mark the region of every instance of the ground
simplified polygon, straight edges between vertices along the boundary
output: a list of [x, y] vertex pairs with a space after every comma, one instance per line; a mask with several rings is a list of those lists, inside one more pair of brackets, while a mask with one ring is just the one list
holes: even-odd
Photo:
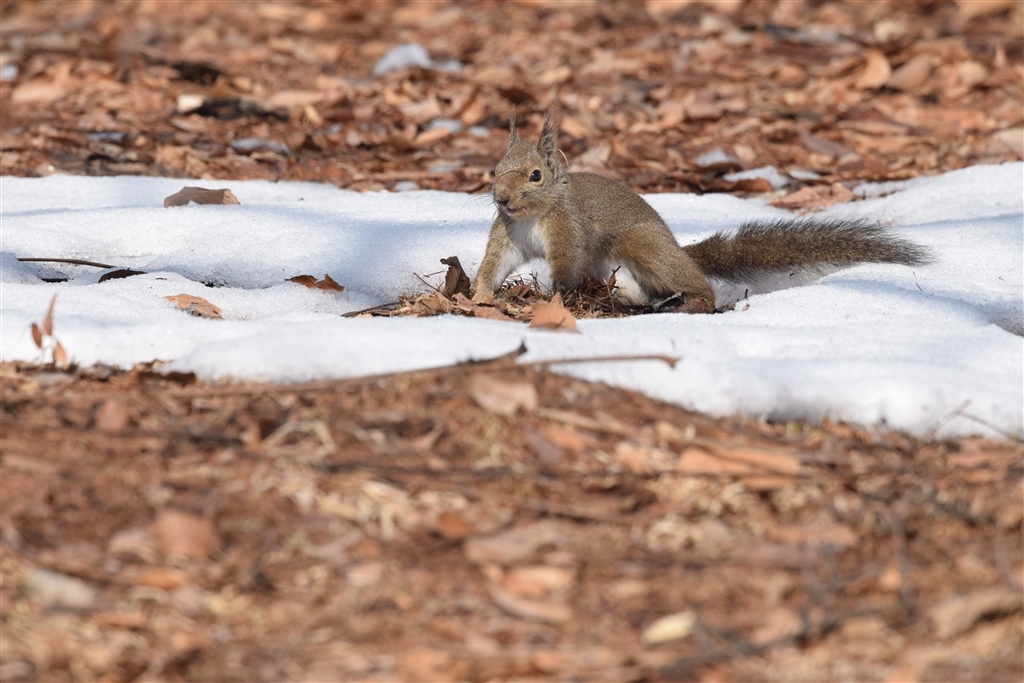
[[[0, 365], [0, 680], [759, 680], [1018, 681], [1024, 678], [1022, 445], [1012, 440], [916, 438], [875, 427], [768, 423], [696, 414], [619, 389], [579, 381], [503, 359], [452, 368], [295, 386], [211, 384], [156, 372], [160, 367], [59, 369], [8, 362]], [[0, 161], [5, 175], [137, 173], [215, 179], [260, 178], [319, 180], [354, 189], [434, 188], [482, 192], [506, 141], [501, 125], [514, 104], [522, 126], [538, 127], [546, 108], [557, 102], [563, 114], [562, 148], [571, 164], [618, 176], [640, 190], [754, 193], [799, 209], [847, 199], [856, 180], [888, 180], [1022, 157], [1021, 2], [905, 3], [722, 2], [713, 6], [667, 1], [645, 3], [3, 3], [0, 7]], [[376, 60], [403, 41], [423, 44], [439, 66], [372, 75]], [[805, 173], [789, 188], [725, 179], [724, 172], [766, 165]], [[464, 130], [429, 127], [438, 118], [453, 118]]]

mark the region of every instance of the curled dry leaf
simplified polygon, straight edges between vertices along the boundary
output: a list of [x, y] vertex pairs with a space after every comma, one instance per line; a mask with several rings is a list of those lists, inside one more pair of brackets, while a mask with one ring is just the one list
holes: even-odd
[[53, 311], [57, 295], [54, 294], [49, 305], [42, 324], [42, 330], [43, 334], [49, 336], [53, 334]]
[[36, 323], [31, 323], [31, 333], [33, 341], [37, 348], [41, 349], [42, 347], [43, 334], [40, 328]]
[[66, 351], [61, 343], [58, 341], [55, 345], [53, 352], [53, 358], [56, 366], [62, 369], [66, 369], [70, 366]]
[[314, 276], [306, 275], [296, 276], [288, 280], [300, 284], [308, 288], [317, 289], [325, 291], [333, 291], [340, 292], [346, 289], [327, 274], [325, 274], [323, 280], [317, 280]]
[[860, 90], [871, 90], [879, 88], [887, 82], [892, 73], [892, 69], [885, 55], [880, 50], [873, 48], [867, 51], [865, 67], [858, 76], [855, 82], [855, 87]]
[[490, 590], [491, 596], [496, 605], [512, 615], [524, 619], [546, 623], [563, 623], [572, 618], [572, 611], [568, 606], [554, 602], [534, 600], [523, 598], [513, 595], [498, 587], [491, 585]]
[[696, 623], [696, 614], [692, 611], [688, 610], [659, 618], [645, 629], [642, 635], [642, 639], [648, 646], [683, 638], [690, 635]]
[[460, 294], [468, 298], [470, 294], [471, 283], [462, 266], [457, 256], [453, 256], [439, 261], [448, 267], [445, 280], [445, 286], [443, 292], [445, 296], [450, 297]]
[[563, 304], [560, 294], [556, 294], [550, 302], [538, 302], [533, 305], [534, 317], [530, 324], [531, 328], [548, 329], [558, 331], [579, 332], [576, 325], [576, 320]]
[[198, 204], [211, 204], [216, 205], [241, 204], [229, 189], [210, 189], [186, 186], [180, 191], [165, 198], [164, 203], [165, 208], [176, 206], [184, 206], [191, 202]]
[[193, 316], [214, 319], [222, 319], [221, 310], [217, 307], [203, 298], [185, 294], [163, 297], [166, 299], [177, 304], [180, 309]]

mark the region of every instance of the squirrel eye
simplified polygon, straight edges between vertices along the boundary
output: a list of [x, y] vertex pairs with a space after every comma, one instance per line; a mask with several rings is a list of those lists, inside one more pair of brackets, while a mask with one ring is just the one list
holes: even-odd
[[539, 182], [542, 177], [541, 171], [538, 169], [533, 171], [529, 177], [530, 182]]

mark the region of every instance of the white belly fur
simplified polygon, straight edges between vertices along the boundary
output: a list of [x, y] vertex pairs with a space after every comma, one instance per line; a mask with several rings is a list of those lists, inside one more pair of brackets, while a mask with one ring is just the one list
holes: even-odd
[[513, 220], [509, 235], [513, 243], [526, 259], [541, 257], [546, 259], [546, 248], [538, 228], [538, 218], [533, 217]]

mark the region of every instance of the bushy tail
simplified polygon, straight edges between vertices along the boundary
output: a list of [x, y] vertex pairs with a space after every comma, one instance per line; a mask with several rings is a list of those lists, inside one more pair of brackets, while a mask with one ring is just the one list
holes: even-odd
[[720, 232], [698, 243], [684, 247], [684, 251], [697, 263], [705, 276], [732, 281], [739, 281], [765, 274], [807, 267], [844, 266], [862, 262], [876, 262], [921, 265], [930, 262], [930, 254], [924, 247], [892, 235], [884, 227], [863, 219], [831, 219], [813, 218], [801, 220], [753, 221], [745, 223], [733, 234]]

